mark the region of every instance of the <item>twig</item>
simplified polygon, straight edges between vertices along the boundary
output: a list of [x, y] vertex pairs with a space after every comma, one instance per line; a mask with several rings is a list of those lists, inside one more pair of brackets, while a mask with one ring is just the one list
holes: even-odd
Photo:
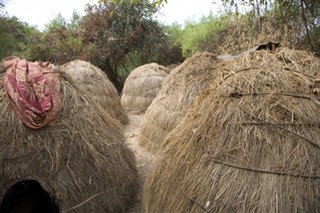
[[248, 67], [250, 68], [246, 68], [235, 71], [235, 72], [231, 70], [227, 69], [225, 69], [233, 74], [230, 74], [222, 79], [222, 81], [218, 83], [219, 85], [224, 81], [228, 79], [230, 77], [238, 73], [251, 70], [256, 69], [261, 69], [257, 67]]
[[[281, 123], [272, 123], [276, 125], [287, 126], [293, 125], [294, 126], [298, 125], [307, 126], [320, 126], [320, 123], [298, 123], [288, 122], [285, 122]], [[232, 123], [230, 124], [237, 125], [262, 125], [269, 124], [268, 122], [264, 122], [260, 121], [262, 122], [246, 122]]]
[[[229, 97], [234, 97], [251, 96], [264, 95], [268, 95], [272, 93], [270, 92], [258, 92], [246, 93], [234, 92], [229, 94]], [[288, 96], [299, 98], [306, 99], [311, 99], [312, 101], [312, 98], [308, 96], [296, 94], [286, 93], [273, 93], [273, 95]]]
[[314, 48], [311, 40], [309, 31], [306, 17], [304, 10], [304, 1], [302, 0], [300, 0], [300, 3], [302, 16], [304, 23], [305, 27], [308, 40], [309, 43], [312, 51], [314, 51]]
[[[315, 175], [307, 175], [293, 174], [282, 172], [272, 171], [260, 169], [244, 167], [242, 166], [235, 165], [221, 161], [217, 160], [213, 158], [214, 159], [211, 159], [213, 162], [224, 165], [230, 167], [238, 169], [240, 169], [255, 172], [265, 173], [268, 174], [272, 174], [286, 176], [298, 177], [305, 178], [320, 179], [320, 176]], [[209, 153], [208, 155], [210, 155]]]
[[212, 161], [219, 164], [234, 168], [244, 170], [253, 172], [257, 172], [269, 174], [279, 175], [284, 176], [288, 176], [305, 178], [320, 179], [320, 176], [316, 175], [308, 175], [292, 174], [284, 172], [273, 171], [261, 169], [254, 168], [250, 168], [242, 166], [236, 165], [219, 160], [215, 159], [212, 154], [209, 153], [208, 150], [207, 150], [202, 147], [199, 147], [209, 156], [210, 156]]
[[242, 110], [247, 114], [256, 119], [260, 121], [264, 122], [269, 125], [272, 126], [279, 128], [288, 132], [299, 137], [300, 138], [306, 141], [310, 144], [319, 149], [320, 149], [320, 145], [301, 135], [297, 133], [283, 127], [274, 123], [272, 123], [260, 118], [253, 115], [241, 107], [238, 107]]

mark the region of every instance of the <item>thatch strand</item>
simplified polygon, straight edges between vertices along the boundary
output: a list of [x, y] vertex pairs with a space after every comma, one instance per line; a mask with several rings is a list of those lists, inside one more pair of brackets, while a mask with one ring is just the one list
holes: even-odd
[[144, 186], [143, 205], [144, 212], [216, 212], [236, 212], [240, 213], [257, 212], [275, 212], [279, 213], [304, 212], [320, 212], [320, 149], [320, 133], [319, 129], [320, 115], [320, 98], [315, 92], [316, 87], [315, 83], [319, 77], [320, 61], [310, 53], [283, 48], [275, 53], [264, 51], [251, 52], [233, 60], [219, 64], [216, 70], [217, 76], [210, 80], [210, 87], [198, 97], [191, 110], [180, 123], [168, 136], [162, 147], [160, 157], [151, 171]]
[[139, 144], [143, 147], [152, 152], [157, 152], [161, 146], [162, 143], [171, 130], [175, 128], [181, 120], [188, 110], [194, 99], [207, 87], [209, 79], [214, 72], [214, 68], [218, 61], [215, 55], [207, 52], [199, 53], [187, 59], [180, 65], [172, 70], [166, 79], [164, 80], [163, 85], [158, 95], [150, 105], [144, 117], [139, 134]]
[[74, 210], [80, 207], [91, 200], [98, 196], [103, 195], [105, 193], [107, 193], [107, 191], [99, 193], [98, 193], [94, 195], [82, 202], [68, 209], [62, 211], [62, 213], [65, 212], [71, 212], [69, 211]]
[[64, 64], [59, 68], [64, 72], [67, 73], [74, 82], [86, 96], [94, 102], [98, 107], [102, 107], [102, 109], [108, 113], [113, 118], [117, 120], [122, 124], [126, 124], [129, 122], [128, 115], [122, 107], [120, 103], [120, 97], [116, 88], [108, 78], [104, 72], [98, 68], [88, 62], [79, 60], [75, 60]]
[[161, 89], [162, 83], [168, 74], [169, 70], [163, 66], [159, 65], [155, 63], [149, 63], [151, 64], [146, 64], [136, 68], [130, 73], [125, 82], [121, 97], [121, 104], [126, 111], [131, 114], [141, 114], [145, 113], [147, 109], [153, 100], [157, 95]]
[[[62, 112], [57, 121], [51, 126], [33, 130], [25, 126], [15, 115], [11, 109], [6, 96], [0, 96], [0, 127], [1, 131], [0, 144], [1, 167], [0, 174], [0, 198], [2, 199], [9, 188], [21, 180], [36, 180], [56, 200], [61, 212], [67, 211], [80, 213], [85, 212], [125, 212], [133, 201], [138, 185], [138, 176], [135, 164], [135, 158], [133, 152], [124, 144], [124, 133], [121, 126], [105, 112], [93, 106], [91, 101], [82, 95], [82, 91], [75, 86], [73, 81], [65, 74], [60, 72], [61, 78]], [[2, 95], [4, 90], [1, 83], [0, 90]], [[4, 76], [1, 72], [0, 79]]]

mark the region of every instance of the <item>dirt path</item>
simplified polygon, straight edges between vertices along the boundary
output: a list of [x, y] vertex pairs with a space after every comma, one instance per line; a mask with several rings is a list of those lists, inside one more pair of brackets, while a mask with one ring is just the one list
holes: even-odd
[[[155, 159], [154, 155], [150, 153], [141, 147], [139, 146], [137, 138], [140, 126], [144, 115], [129, 115], [129, 123], [125, 128], [126, 142], [128, 146], [128, 147], [132, 149], [136, 157], [138, 173], [139, 173], [141, 180], [141, 186], [142, 186], [145, 179], [149, 170]], [[141, 211], [141, 200], [142, 188], [138, 194], [138, 198], [136, 203], [133, 207], [128, 213], [140, 213]]]

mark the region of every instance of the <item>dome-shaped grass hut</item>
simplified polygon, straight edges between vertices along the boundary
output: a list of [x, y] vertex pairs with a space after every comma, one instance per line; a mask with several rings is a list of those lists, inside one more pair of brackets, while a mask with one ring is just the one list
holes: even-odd
[[127, 124], [129, 120], [127, 114], [120, 104], [120, 95], [115, 87], [102, 70], [96, 67], [88, 62], [80, 60], [75, 60], [59, 66], [61, 70], [69, 75], [74, 82], [80, 89], [84, 93], [95, 102], [99, 106], [101, 106], [104, 111], [110, 114], [110, 116], [118, 121], [123, 124]]
[[121, 99], [121, 104], [124, 109], [130, 114], [143, 114], [147, 109], [153, 100], [157, 95], [161, 88], [162, 83], [167, 76], [169, 71], [167, 68], [156, 63], [149, 63], [151, 64], [146, 64], [138, 67], [130, 72], [129, 76], [126, 78], [122, 92]]
[[239, 213], [268, 212], [279, 212], [283, 213], [300, 212], [306, 212], [313, 213], [320, 212], [320, 127], [320, 99], [317, 93], [316, 75], [319, 75], [320, 61], [308, 53], [294, 50], [282, 49], [274, 54], [264, 51], [254, 52], [222, 64], [214, 71], [219, 73], [219, 78], [211, 82], [211, 86], [200, 96], [182, 122], [172, 131], [163, 145], [161, 157], [150, 172], [144, 187], [143, 204], [144, 212], [151, 212], [155, 213], [170, 212], [180, 213], [189, 212], [213, 212], [218, 213], [235, 212]]
[[158, 151], [165, 138], [171, 130], [175, 128], [189, 109], [194, 100], [207, 86], [210, 78], [218, 61], [213, 53], [203, 52], [194, 55], [188, 58], [180, 65], [172, 70], [168, 76], [164, 81], [161, 90], [149, 107], [144, 116], [140, 129], [138, 137], [139, 143], [141, 146], [149, 151], [154, 152]]
[[[23, 123], [27, 120], [21, 120], [12, 109], [13, 104], [6, 88], [4, 82], [0, 86], [0, 160], [1, 164], [0, 179], [0, 195], [1, 203], [0, 212], [71, 212], [84, 213], [93, 212], [97, 213], [101, 212], [125, 212], [130, 206], [134, 199], [139, 182], [133, 152], [124, 144], [124, 134], [120, 124], [103, 111], [91, 106], [91, 102], [85, 97], [83, 93], [65, 73], [56, 70], [52, 72], [47, 72], [43, 75], [57, 76], [58, 81], [53, 86], [59, 92], [61, 99], [57, 99], [58, 95], [52, 95], [53, 107], [61, 100], [61, 112], [54, 122], [49, 125], [36, 129], [31, 128]], [[49, 65], [28, 62], [30, 76], [31, 65], [40, 69]], [[11, 67], [22, 60], [9, 58], [2, 61], [13, 60]], [[5, 79], [6, 72], [0, 69], [0, 79]], [[11, 76], [7, 75], [6, 80], [10, 80]], [[33, 120], [35, 126], [39, 120]], [[26, 100], [22, 96], [18, 100]], [[47, 89], [49, 84], [45, 84]]]

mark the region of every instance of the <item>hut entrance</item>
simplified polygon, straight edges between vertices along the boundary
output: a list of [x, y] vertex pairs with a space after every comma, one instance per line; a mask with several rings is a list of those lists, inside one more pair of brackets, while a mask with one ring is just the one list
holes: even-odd
[[6, 193], [1, 203], [0, 209], [0, 213], [45, 213], [43, 212], [50, 213], [59, 213], [59, 209], [57, 205], [54, 200], [54, 198], [50, 196], [48, 192], [44, 190], [38, 182], [34, 180], [23, 180], [18, 182], [9, 189]]

